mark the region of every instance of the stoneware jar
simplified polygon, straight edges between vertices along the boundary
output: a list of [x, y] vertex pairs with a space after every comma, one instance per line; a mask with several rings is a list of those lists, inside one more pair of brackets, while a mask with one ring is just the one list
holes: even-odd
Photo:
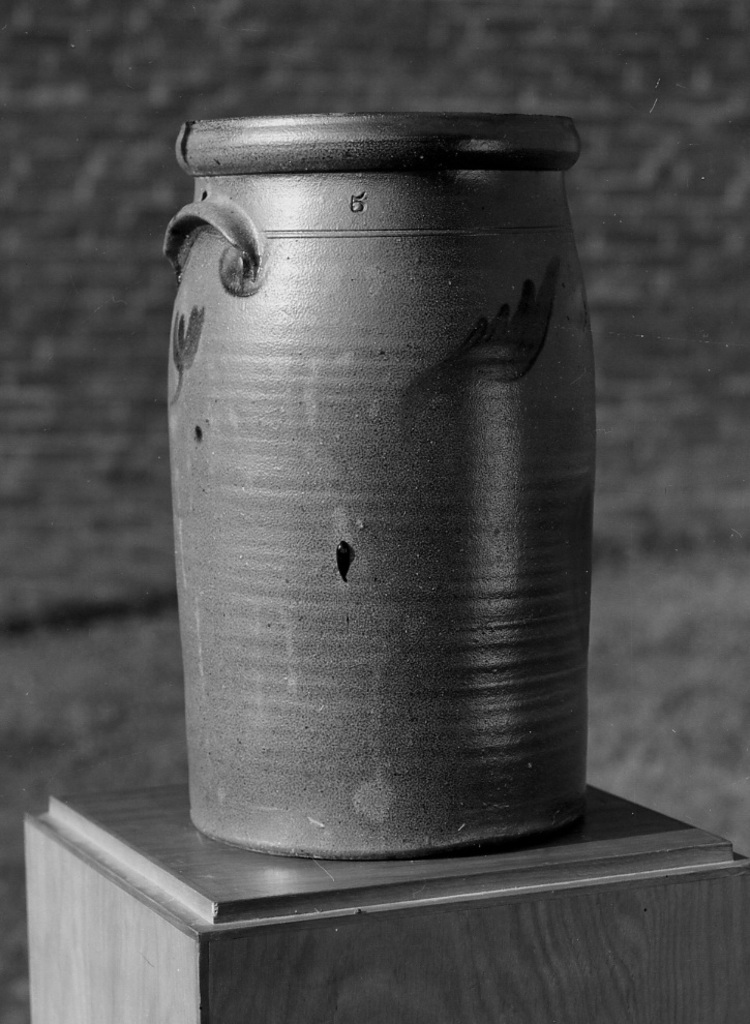
[[563, 173], [578, 157], [578, 136], [568, 118], [512, 115], [367, 114], [234, 119], [186, 123], [178, 139], [178, 162], [195, 180], [195, 198], [170, 221], [164, 247], [179, 280], [171, 336], [169, 413], [179, 609], [185, 673], [192, 818], [210, 836], [263, 852], [330, 858], [412, 857], [541, 834], [581, 815], [585, 785], [586, 693], [594, 439], [592, 350], [582, 282], [564, 191]]

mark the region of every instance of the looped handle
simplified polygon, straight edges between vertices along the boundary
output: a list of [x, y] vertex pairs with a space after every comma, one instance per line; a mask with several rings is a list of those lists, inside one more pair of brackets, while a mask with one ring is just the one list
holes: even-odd
[[222, 254], [219, 270], [220, 279], [226, 291], [235, 296], [247, 296], [256, 291], [260, 283], [259, 279], [261, 260], [259, 234], [249, 216], [238, 206], [230, 200], [218, 200], [194, 202], [185, 206], [169, 222], [165, 235], [163, 251], [174, 267], [179, 284], [190, 249], [192, 235], [198, 228], [210, 226], [225, 238], [229, 245]]

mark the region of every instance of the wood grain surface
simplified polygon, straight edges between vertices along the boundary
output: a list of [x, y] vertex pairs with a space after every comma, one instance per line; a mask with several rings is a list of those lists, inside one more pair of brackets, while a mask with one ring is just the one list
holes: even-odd
[[341, 1024], [716, 1024], [746, 1024], [750, 1020], [748, 900], [748, 873], [716, 879], [582, 893], [553, 894], [508, 904], [360, 916], [320, 926], [271, 927], [233, 939], [217, 936], [210, 944], [210, 1019], [225, 1024], [245, 1024], [249, 1021], [318, 1022]]
[[111, 880], [31, 820], [27, 823], [26, 847], [32, 1024], [168, 1024], [199, 1024], [198, 944], [144, 902]]

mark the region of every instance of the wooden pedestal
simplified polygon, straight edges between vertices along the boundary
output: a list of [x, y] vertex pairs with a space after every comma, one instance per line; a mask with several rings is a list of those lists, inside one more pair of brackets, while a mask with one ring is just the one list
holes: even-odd
[[729, 842], [593, 789], [583, 824], [546, 842], [502, 852], [413, 861], [365, 862], [311, 861], [248, 853], [204, 838], [189, 822], [186, 791], [179, 787], [50, 802], [49, 813], [26, 822], [33, 1024], [435, 1024], [746, 1024], [750, 1019], [750, 877], [747, 859], [734, 855]]

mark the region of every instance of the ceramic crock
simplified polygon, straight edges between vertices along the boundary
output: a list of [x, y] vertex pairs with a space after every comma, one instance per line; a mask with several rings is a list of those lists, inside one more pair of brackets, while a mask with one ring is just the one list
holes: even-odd
[[325, 858], [413, 857], [544, 833], [581, 815], [585, 785], [586, 697], [594, 431], [592, 347], [582, 284], [562, 175], [578, 157], [578, 134], [568, 118], [510, 115], [368, 114], [233, 119], [187, 123], [177, 139], [178, 162], [195, 180], [194, 198], [169, 224], [164, 248], [179, 278], [171, 336], [169, 419], [179, 611], [184, 660], [192, 818], [206, 835], [256, 850]]

